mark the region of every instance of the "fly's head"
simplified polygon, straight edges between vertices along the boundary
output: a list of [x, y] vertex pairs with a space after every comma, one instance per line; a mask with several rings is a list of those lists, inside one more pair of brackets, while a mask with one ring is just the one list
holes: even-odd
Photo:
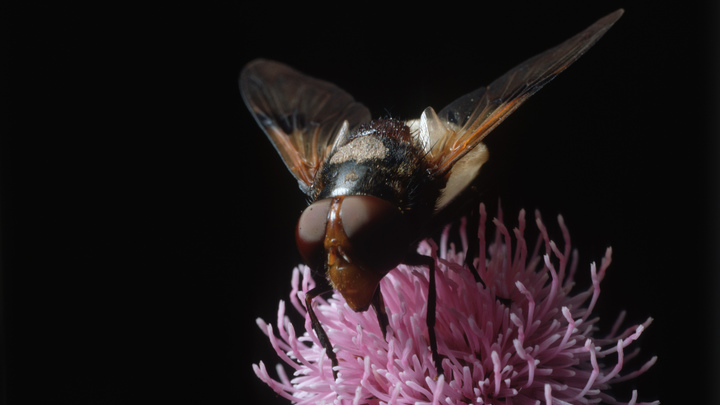
[[300, 217], [296, 229], [296, 238], [299, 251], [308, 265], [315, 270], [324, 270], [334, 289], [341, 293], [350, 307], [356, 311], [363, 311], [368, 308], [381, 279], [404, 259], [410, 241], [408, 227], [401, 212], [394, 204], [377, 197], [365, 195], [350, 195], [323, 199], [315, 202], [306, 208]]

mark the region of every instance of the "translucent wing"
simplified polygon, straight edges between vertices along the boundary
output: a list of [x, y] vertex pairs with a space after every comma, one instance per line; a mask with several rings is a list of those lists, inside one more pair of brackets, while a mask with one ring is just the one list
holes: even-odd
[[525, 61], [511, 70], [488, 86], [476, 90], [458, 99], [444, 108], [436, 116], [432, 109], [427, 109], [421, 118], [426, 132], [425, 136], [430, 147], [429, 159], [432, 161], [436, 175], [447, 175], [458, 161], [481, 142], [483, 138], [526, 100], [564, 70], [599, 40], [623, 13], [622, 8], [601, 19], [583, 31], [559, 45]]
[[363, 105], [357, 102], [347, 93], [333, 84], [306, 76], [287, 66], [280, 63], [266, 60], [256, 60], [249, 63], [243, 70], [240, 77], [240, 87], [242, 96], [250, 111], [268, 136], [288, 168], [298, 181], [301, 189], [309, 195], [313, 180], [320, 166], [331, 149], [339, 133], [348, 131], [371, 118], [370, 113]]

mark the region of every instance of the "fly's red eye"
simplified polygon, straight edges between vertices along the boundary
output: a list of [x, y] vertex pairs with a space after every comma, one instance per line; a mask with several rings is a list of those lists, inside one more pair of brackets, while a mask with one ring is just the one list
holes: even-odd
[[325, 199], [316, 202], [307, 207], [301, 215], [298, 221], [296, 229], [296, 241], [298, 249], [306, 264], [312, 268], [317, 269], [322, 265], [324, 246], [324, 241], [328, 216], [332, 199]]
[[400, 263], [406, 255], [409, 241], [407, 229], [400, 212], [396, 206], [389, 202], [377, 197], [360, 195], [346, 196], [343, 201], [340, 212], [343, 228], [353, 248], [353, 258], [364, 265], [368, 269], [384, 273], [390, 270]]

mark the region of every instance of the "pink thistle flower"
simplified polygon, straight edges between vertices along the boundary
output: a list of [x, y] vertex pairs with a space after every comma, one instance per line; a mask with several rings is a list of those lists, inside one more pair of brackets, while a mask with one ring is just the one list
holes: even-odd
[[[611, 261], [611, 248], [607, 250], [599, 266], [591, 264], [592, 287], [571, 296], [578, 253], [571, 251], [570, 237], [562, 217], [557, 218], [565, 241], [562, 249], [551, 241], [538, 213], [535, 221], [540, 234], [533, 250], [529, 250], [524, 235], [526, 224], [524, 211], [520, 211], [518, 227], [510, 232], [499, 218], [493, 221], [496, 227], [494, 242], [486, 246], [485, 232], [486, 214], [482, 204], [479, 234], [480, 250], [474, 264], [485, 284], [476, 283], [463, 257], [468, 245], [463, 223], [460, 233], [462, 252], [449, 242], [449, 227], [443, 232], [439, 247], [430, 239], [419, 244], [419, 253], [435, 258], [437, 271], [437, 318], [435, 327], [444, 375], [438, 376], [429, 347], [425, 321], [428, 298], [427, 268], [400, 265], [382, 280], [381, 286], [391, 324], [387, 336], [383, 338], [374, 311], [353, 312], [337, 292], [328, 300], [317, 298], [316, 313], [336, 351], [339, 363], [338, 378], [333, 378], [332, 365], [314, 333], [298, 334], [285, 313], [285, 303], [281, 300], [275, 328], [258, 318], [258, 323], [280, 358], [293, 369], [293, 377], [289, 377], [282, 365], [277, 365], [278, 380], [270, 376], [263, 362], [253, 366], [256, 375], [278, 394], [298, 404], [338, 403], [367, 404], [563, 404], [618, 403], [608, 391], [613, 384], [637, 377], [655, 364], [656, 356], [632, 372], [621, 374], [625, 364], [640, 351], [625, 352], [653, 320], [618, 331], [625, 315], [620, 315], [610, 333], [601, 337], [596, 336], [598, 318], [591, 315], [600, 293], [600, 284]], [[293, 271], [290, 302], [305, 318], [305, 331], [311, 331], [310, 319], [301, 303], [314, 284], [307, 266], [299, 266]], [[637, 404], [637, 391], [626, 404]], [[511, 250], [513, 235], [516, 247]]]

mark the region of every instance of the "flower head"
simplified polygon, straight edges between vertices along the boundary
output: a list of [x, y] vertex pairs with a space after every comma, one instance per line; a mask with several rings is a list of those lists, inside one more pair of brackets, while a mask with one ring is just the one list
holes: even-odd
[[[600, 284], [611, 261], [611, 248], [607, 250], [599, 266], [590, 264], [592, 287], [573, 294], [577, 254], [571, 250], [569, 234], [561, 216], [558, 221], [564, 238], [563, 248], [551, 241], [538, 213], [535, 222], [539, 231], [537, 243], [531, 251], [524, 238], [526, 224], [524, 211], [520, 211], [518, 227], [509, 232], [500, 219], [493, 220], [496, 230], [493, 243], [485, 244], [486, 212], [481, 205], [479, 237], [479, 256], [473, 263], [484, 283], [477, 283], [466, 264], [467, 239], [463, 225], [460, 231], [462, 251], [449, 242], [449, 228], [444, 229], [439, 248], [432, 239], [420, 242], [419, 252], [435, 259], [437, 284], [436, 333], [444, 374], [439, 376], [432, 360], [425, 320], [428, 304], [428, 272], [426, 268], [400, 265], [383, 279], [381, 286], [390, 323], [387, 335], [383, 337], [374, 311], [353, 312], [338, 293], [327, 300], [316, 299], [316, 313], [336, 351], [339, 363], [338, 378], [333, 378], [332, 365], [314, 333], [298, 334], [285, 313], [285, 302], [280, 302], [276, 329], [259, 319], [258, 324], [267, 335], [280, 358], [295, 371], [291, 379], [281, 364], [276, 367], [278, 380], [273, 379], [262, 362], [253, 366], [256, 374], [278, 394], [300, 404], [333, 403], [373, 404], [397, 403], [470, 404], [561, 404], [618, 403], [609, 392], [612, 384], [636, 377], [655, 363], [655, 356], [633, 372], [624, 372], [624, 366], [639, 351], [625, 352], [652, 321], [621, 330], [622, 313], [608, 335], [596, 336], [598, 318], [591, 315], [600, 293]], [[299, 266], [293, 273], [290, 302], [305, 318], [305, 331], [311, 331], [310, 320], [301, 302], [314, 283], [306, 266]], [[628, 404], [637, 404], [634, 391]]]

